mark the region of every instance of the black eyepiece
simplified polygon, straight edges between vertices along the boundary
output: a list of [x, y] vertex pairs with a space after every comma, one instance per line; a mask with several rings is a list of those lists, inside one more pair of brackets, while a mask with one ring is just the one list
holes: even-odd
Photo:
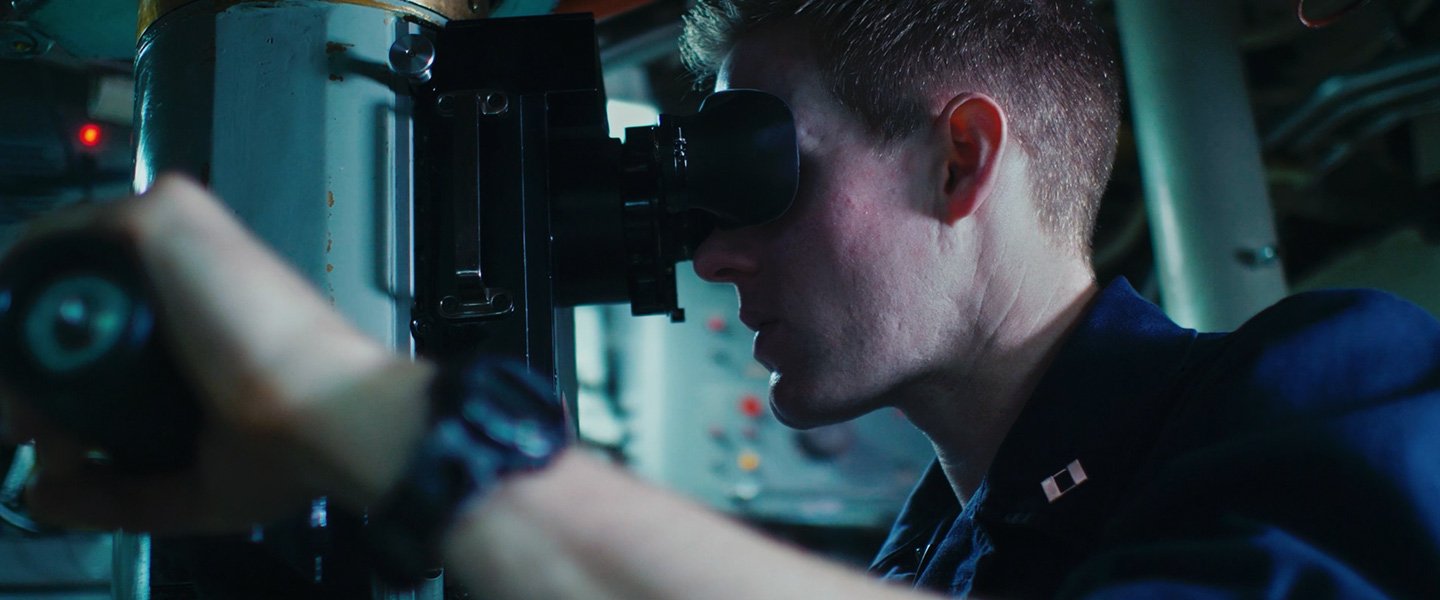
[[770, 94], [753, 90], [727, 90], [709, 96], [696, 115], [685, 117], [662, 116], [660, 128], [670, 145], [673, 168], [666, 172], [668, 210], [673, 213], [694, 209], [713, 214], [717, 228], [728, 229], [760, 224], [777, 218], [789, 208], [797, 191], [799, 169], [797, 140], [793, 113], [782, 100]]
[[695, 116], [661, 115], [659, 125], [627, 128], [623, 147], [608, 138], [609, 145], [584, 146], [573, 142], [552, 150], [552, 170], [565, 176], [552, 176], [556, 295], [560, 304], [571, 305], [630, 301], [634, 315], [667, 314], [674, 320], [684, 320], [676, 298], [675, 263], [692, 258], [697, 247], [715, 230], [758, 225], [779, 217], [789, 209], [797, 190], [799, 173], [797, 138], [793, 114], [781, 98], [755, 90], [731, 90], [710, 95]]

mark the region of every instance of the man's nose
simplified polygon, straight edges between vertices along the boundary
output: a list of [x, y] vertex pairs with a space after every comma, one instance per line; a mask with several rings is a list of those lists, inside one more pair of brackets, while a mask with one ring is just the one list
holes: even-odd
[[693, 258], [695, 271], [699, 277], [706, 281], [718, 283], [735, 283], [740, 279], [757, 271], [759, 266], [756, 241], [753, 235], [754, 226], [730, 230], [716, 230], [699, 245]]

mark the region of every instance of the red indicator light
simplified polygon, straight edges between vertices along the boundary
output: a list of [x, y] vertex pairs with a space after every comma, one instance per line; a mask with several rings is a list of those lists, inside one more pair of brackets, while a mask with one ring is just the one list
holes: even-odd
[[88, 148], [94, 148], [99, 146], [102, 140], [102, 130], [97, 124], [86, 124], [79, 130], [79, 140], [82, 145]]
[[751, 395], [747, 395], [741, 399], [740, 406], [740, 411], [744, 416], [752, 418], [759, 418], [763, 413], [765, 408], [757, 396]]
[[708, 330], [714, 333], [723, 333], [727, 328], [727, 323], [724, 317], [716, 315], [707, 320], [706, 326]]

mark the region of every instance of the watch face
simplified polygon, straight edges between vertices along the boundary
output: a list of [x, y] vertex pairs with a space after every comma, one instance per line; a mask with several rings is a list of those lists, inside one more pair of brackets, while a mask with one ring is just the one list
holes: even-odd
[[371, 514], [365, 536], [366, 551], [382, 576], [392, 581], [413, 583], [439, 562], [436, 545], [441, 533], [465, 506], [494, 488], [495, 482], [510, 472], [541, 469], [568, 441], [563, 405], [548, 386], [517, 362], [482, 356], [468, 361], [443, 363], [429, 395], [435, 420], [402, 479], [383, 505]]
[[462, 387], [450, 391], [459, 394], [460, 413], [464, 420], [496, 444], [518, 452], [522, 469], [538, 466], [561, 449], [567, 442], [563, 406], [552, 390], [517, 361], [483, 358], [471, 363], [459, 376]]
[[518, 451], [525, 456], [532, 459], [542, 459], [554, 453], [558, 448], [547, 433], [546, 426], [534, 419], [513, 416], [497, 409], [484, 401], [478, 402], [467, 402], [462, 409], [465, 419], [482, 430], [487, 437], [499, 444]]

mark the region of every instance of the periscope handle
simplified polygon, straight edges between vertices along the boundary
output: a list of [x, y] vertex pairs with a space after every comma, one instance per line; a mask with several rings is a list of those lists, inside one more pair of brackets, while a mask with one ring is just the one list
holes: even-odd
[[118, 236], [66, 234], [23, 244], [0, 262], [0, 379], [38, 412], [97, 451], [119, 471], [130, 474], [156, 474], [183, 469], [193, 461], [201, 411], [192, 390], [176, 368], [159, 322], [157, 307], [132, 245]]

